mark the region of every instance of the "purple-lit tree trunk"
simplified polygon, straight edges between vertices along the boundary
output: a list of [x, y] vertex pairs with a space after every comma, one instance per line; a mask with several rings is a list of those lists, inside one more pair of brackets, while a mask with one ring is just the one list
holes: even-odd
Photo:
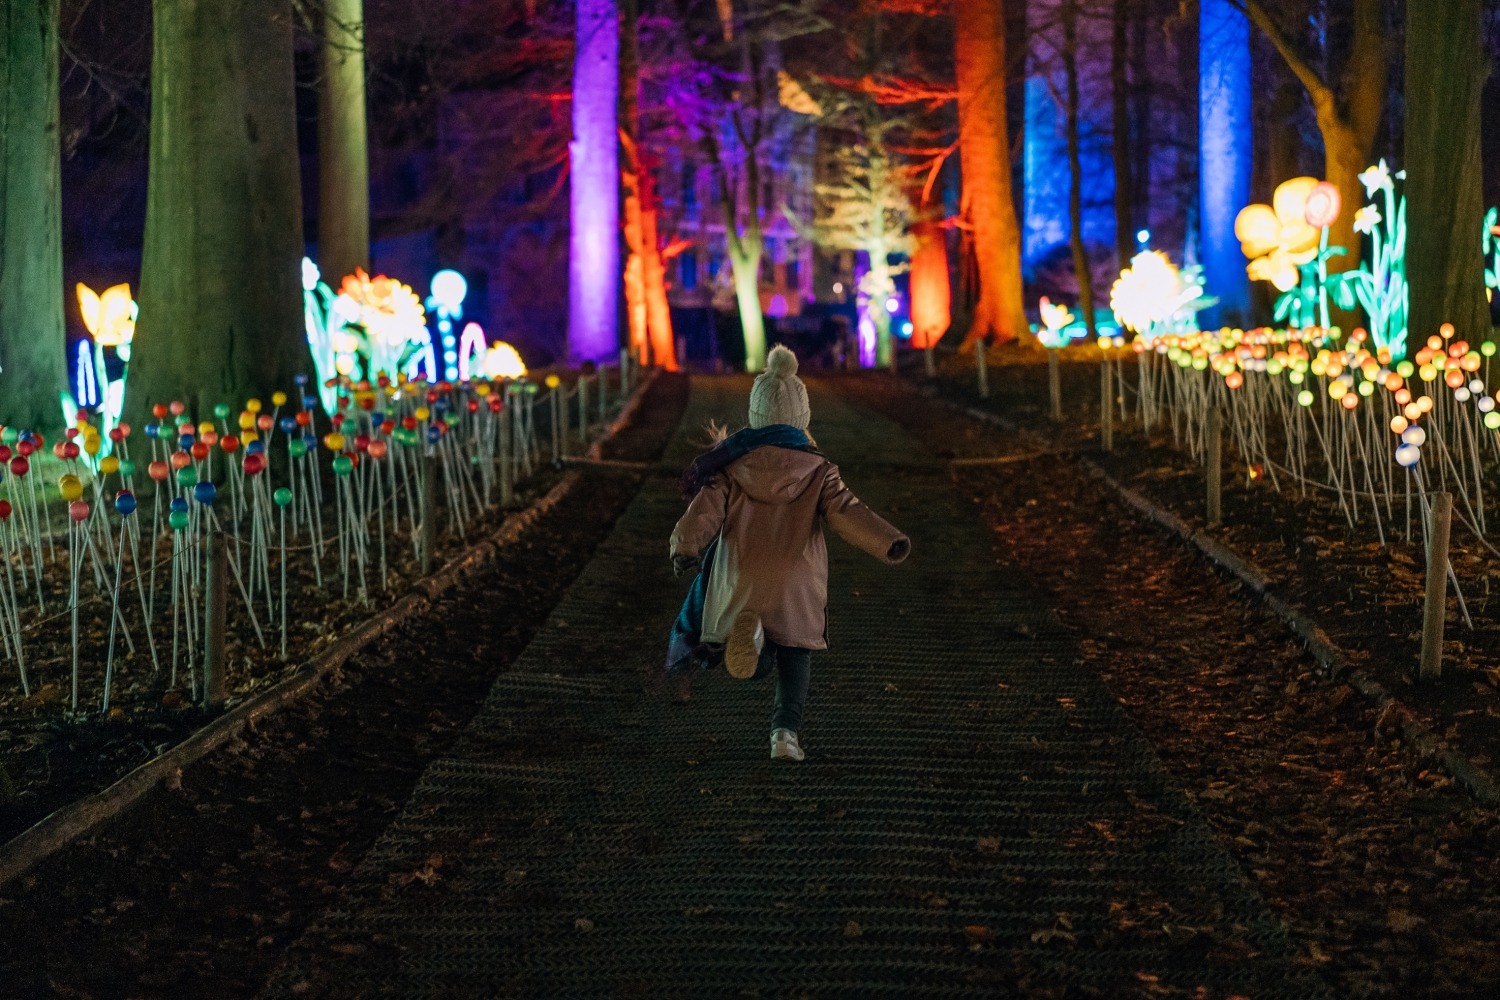
[[615, 0], [577, 0], [572, 114], [569, 291], [568, 347], [574, 361], [599, 360], [614, 356], [619, 347], [617, 295], [620, 281], [618, 115], [619, 85], [619, 18]]
[[0, 402], [0, 422], [49, 430], [60, 423], [59, 393], [66, 388], [60, 206], [60, 158], [57, 26], [58, 10], [55, 0], [0, 0]]

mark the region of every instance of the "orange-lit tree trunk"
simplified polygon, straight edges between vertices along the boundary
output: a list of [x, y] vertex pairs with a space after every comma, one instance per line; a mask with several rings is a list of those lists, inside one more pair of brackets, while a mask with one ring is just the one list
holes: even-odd
[[951, 320], [951, 299], [945, 234], [941, 227], [932, 223], [921, 223], [913, 228], [917, 248], [911, 257], [909, 277], [912, 329], [911, 344], [914, 349], [925, 349], [937, 343], [946, 332]]
[[667, 295], [666, 264], [661, 250], [654, 180], [651, 170], [645, 169], [639, 173], [639, 192], [641, 201], [642, 267], [645, 298], [647, 333], [654, 365], [670, 371], [678, 370], [675, 341]]
[[1063, 44], [1061, 54], [1063, 58], [1066, 82], [1065, 105], [1067, 155], [1070, 177], [1069, 196], [1070, 244], [1079, 297], [1079, 307], [1090, 339], [1097, 336], [1092, 273], [1083, 236], [1081, 157], [1078, 56], [1077, 0], [1063, 0], [1061, 11]]
[[635, 0], [620, 0], [620, 112], [622, 199], [622, 227], [627, 249], [627, 257], [623, 271], [629, 348], [640, 364], [648, 364], [647, 317], [643, 251], [645, 244], [643, 235], [638, 107], [638, 14]]
[[1001, 342], [1030, 337], [1024, 310], [1021, 270], [1021, 239], [1012, 192], [1009, 147], [1007, 135], [1005, 24], [1002, 0], [954, 0], [957, 81], [964, 215], [972, 231], [980, 291], [973, 320], [964, 342], [966, 347], [992, 337]]

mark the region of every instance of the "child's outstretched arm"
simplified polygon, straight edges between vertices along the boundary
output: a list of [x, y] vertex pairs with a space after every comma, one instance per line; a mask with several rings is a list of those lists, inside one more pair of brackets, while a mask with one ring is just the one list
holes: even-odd
[[722, 475], [716, 475], [698, 492], [675, 527], [670, 540], [670, 555], [675, 565], [697, 560], [708, 545], [719, 533], [727, 516], [728, 482]]
[[819, 509], [829, 525], [839, 536], [852, 545], [889, 564], [895, 564], [904, 560], [910, 552], [910, 539], [874, 512], [852, 493], [842, 479], [837, 467], [830, 464], [825, 475]]

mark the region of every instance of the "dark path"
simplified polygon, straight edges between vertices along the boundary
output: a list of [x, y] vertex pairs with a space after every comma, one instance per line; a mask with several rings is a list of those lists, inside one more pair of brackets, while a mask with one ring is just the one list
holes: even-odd
[[[1284, 938], [1236, 867], [1178, 791], [1105, 685], [1076, 664], [1072, 641], [1014, 571], [997, 563], [986, 531], [941, 464], [889, 420], [843, 402], [834, 382], [814, 387], [812, 431], [860, 495], [914, 537], [914, 559], [894, 571], [834, 542], [830, 652], [816, 656], [802, 766], [768, 760], [769, 687], [704, 677], [689, 706], [639, 695], [640, 673], [660, 661], [665, 629], [686, 584], [671, 577], [664, 541], [682, 506], [667, 475], [651, 480], [513, 670], [501, 678], [452, 755], [430, 766], [402, 814], [364, 861], [349, 890], [305, 938], [268, 987], [268, 996], [592, 997], [823, 996], [1165, 996], [1323, 997], [1318, 981], [1285, 960]], [[748, 383], [700, 380], [667, 465], [683, 464], [705, 418], [739, 419]]]

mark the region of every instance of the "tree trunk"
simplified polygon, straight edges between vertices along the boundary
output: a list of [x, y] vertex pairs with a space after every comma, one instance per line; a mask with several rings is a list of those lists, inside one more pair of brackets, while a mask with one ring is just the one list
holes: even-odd
[[620, 129], [621, 135], [622, 227], [628, 256], [623, 272], [629, 348], [640, 364], [648, 364], [647, 312], [641, 189], [641, 154], [639, 148], [638, 93], [638, 16], [636, 0], [620, 0]]
[[318, 263], [326, 279], [334, 286], [357, 268], [370, 268], [368, 152], [365, 77], [363, 0], [324, 0], [322, 59], [318, 120], [319, 166]]
[[759, 270], [762, 249], [758, 231], [752, 243], [748, 238], [729, 239], [729, 256], [736, 299], [741, 323], [746, 355], [746, 371], [755, 372], [763, 370], [767, 351], [764, 323], [759, 291]]
[[1136, 250], [1134, 215], [1134, 185], [1130, 114], [1130, 93], [1127, 69], [1129, 64], [1129, 0], [1114, 0], [1112, 14], [1111, 85], [1113, 136], [1112, 149], [1115, 177], [1114, 199], [1117, 263], [1121, 271], [1127, 269]]
[[141, 315], [135, 338], [129, 406], [139, 417], [151, 403], [180, 398], [200, 415], [221, 401], [237, 407], [249, 395], [289, 387], [292, 375], [307, 368], [307, 349], [302, 323], [302, 229], [294, 96], [291, 0], [202, 0], [194, 4], [158, 0], [154, 13], [149, 179], [141, 287]]
[[620, 274], [619, 231], [618, 93], [619, 89], [619, 20], [615, 0], [578, 0], [576, 7], [575, 61], [573, 80], [570, 209], [568, 346], [574, 361], [603, 360], [614, 356], [619, 349], [618, 304]]
[[1064, 0], [1061, 10], [1063, 41], [1062, 54], [1066, 78], [1065, 111], [1067, 153], [1070, 173], [1069, 206], [1072, 257], [1079, 294], [1079, 306], [1090, 338], [1097, 336], [1091, 271], [1083, 238], [1081, 145], [1079, 123], [1079, 102], [1077, 20], [1076, 0]]
[[951, 296], [945, 232], [934, 223], [921, 223], [914, 227], [916, 249], [911, 258], [909, 280], [911, 317], [913, 325], [911, 344], [915, 349], [926, 349], [941, 340], [950, 323]]
[[965, 342], [966, 347], [993, 337], [1001, 341], [1029, 338], [1030, 333], [1024, 310], [1021, 270], [1021, 239], [1012, 192], [1009, 144], [1007, 134], [1005, 27], [1003, 0], [954, 0], [957, 79], [964, 214], [972, 229], [978, 273], [979, 297]]
[[1406, 195], [1408, 202], [1407, 274], [1410, 292], [1409, 343], [1421, 344], [1445, 322], [1453, 323], [1457, 337], [1476, 344], [1490, 333], [1489, 311], [1484, 292], [1483, 261], [1476, 245], [1484, 212], [1481, 143], [1481, 95], [1490, 69], [1482, 48], [1482, 0], [1448, 0], [1437, 5], [1426, 0], [1409, 0], [1406, 5], [1405, 128]]
[[60, 159], [57, 0], [0, 0], [0, 54], [0, 248], [0, 422], [47, 431], [62, 425], [59, 395], [68, 388], [66, 373], [60, 209]]
[[675, 340], [667, 294], [666, 268], [661, 249], [654, 178], [649, 168], [640, 174], [640, 188], [643, 250], [643, 273], [646, 307], [646, 325], [654, 364], [668, 371], [678, 371]]

